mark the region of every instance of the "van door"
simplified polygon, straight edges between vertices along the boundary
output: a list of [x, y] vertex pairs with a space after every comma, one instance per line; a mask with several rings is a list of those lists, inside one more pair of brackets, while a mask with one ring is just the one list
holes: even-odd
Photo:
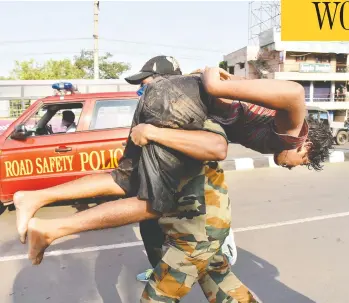
[[79, 160], [77, 164], [78, 169], [81, 171], [80, 176], [93, 173], [99, 173], [102, 171], [111, 171], [118, 166], [118, 160], [122, 157], [126, 141], [129, 135], [129, 132], [133, 117], [138, 101], [137, 99], [116, 99], [105, 99], [92, 101], [93, 107], [91, 120], [86, 131], [81, 134], [83, 138], [79, 143], [77, 147], [77, 157]]
[[[1, 174], [2, 190], [1, 201], [6, 202], [11, 201], [14, 193], [20, 190], [36, 190], [50, 187], [70, 181], [77, 178], [78, 159], [77, 154], [77, 145], [81, 139], [80, 133], [84, 119], [84, 109], [87, 105], [87, 101], [68, 101], [60, 103], [56, 102], [45, 102], [26, 119], [23, 123], [26, 130], [26, 138], [22, 140], [14, 139], [10, 136], [6, 139], [1, 152]], [[70, 121], [64, 121], [63, 117]]]

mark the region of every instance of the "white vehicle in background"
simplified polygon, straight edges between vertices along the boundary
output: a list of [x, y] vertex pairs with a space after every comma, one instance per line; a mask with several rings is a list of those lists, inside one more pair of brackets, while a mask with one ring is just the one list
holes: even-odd
[[330, 128], [331, 131], [336, 144], [341, 145], [342, 145], [346, 144], [349, 140], [349, 134], [348, 121], [346, 120], [343, 122], [336, 122], [332, 121], [332, 119], [328, 111], [320, 108], [318, 107], [311, 106], [307, 106], [307, 115], [317, 121], [321, 121]]

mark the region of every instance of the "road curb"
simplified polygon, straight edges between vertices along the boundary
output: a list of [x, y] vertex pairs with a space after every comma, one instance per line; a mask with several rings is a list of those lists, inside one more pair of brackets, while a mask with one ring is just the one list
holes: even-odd
[[[221, 162], [221, 167], [226, 171], [239, 171], [250, 170], [260, 168], [281, 168], [274, 163], [273, 155], [264, 155], [266, 156], [254, 157], [238, 158], [227, 160]], [[329, 158], [324, 162], [329, 163], [339, 163], [349, 161], [349, 151], [336, 151], [332, 151], [332, 152]]]

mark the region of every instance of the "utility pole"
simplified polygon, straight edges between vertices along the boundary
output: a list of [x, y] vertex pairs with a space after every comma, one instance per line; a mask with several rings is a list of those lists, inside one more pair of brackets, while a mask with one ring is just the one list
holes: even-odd
[[94, 32], [93, 36], [94, 40], [94, 79], [99, 79], [99, 37], [98, 32], [99, 12], [99, 2], [100, 1], [96, 0], [94, 2]]

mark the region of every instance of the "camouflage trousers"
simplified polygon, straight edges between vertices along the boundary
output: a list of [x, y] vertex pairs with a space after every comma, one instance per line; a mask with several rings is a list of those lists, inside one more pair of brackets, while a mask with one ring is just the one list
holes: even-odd
[[188, 294], [194, 284], [198, 281], [208, 301], [212, 303], [258, 303], [251, 293], [231, 271], [226, 257], [220, 249], [221, 243], [212, 242], [210, 247], [206, 251], [190, 256], [182, 251], [172, 246], [167, 251], [160, 262], [155, 269], [143, 292], [141, 300], [142, 303], [149, 302], [166, 302], [170, 303], [179, 302], [181, 298]]
[[151, 277], [145, 288], [141, 298], [141, 303], [166, 302], [170, 303], [179, 302], [181, 298], [188, 294], [193, 285], [198, 281], [209, 302], [214, 303], [253, 303], [257, 302], [249, 291], [230, 270], [227, 258], [221, 250], [224, 241], [229, 234], [231, 222], [231, 207], [229, 199], [227, 186], [225, 182], [224, 173], [217, 163], [206, 163], [200, 172], [194, 177], [182, 180], [180, 188], [180, 197], [178, 201], [178, 210], [175, 214], [164, 216], [159, 219], [159, 224], [167, 238], [169, 248], [155, 268]]

